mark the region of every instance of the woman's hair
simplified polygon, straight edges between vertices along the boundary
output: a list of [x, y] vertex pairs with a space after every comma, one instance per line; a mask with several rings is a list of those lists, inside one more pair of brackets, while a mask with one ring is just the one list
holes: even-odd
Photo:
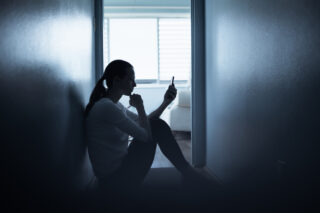
[[124, 78], [127, 73], [128, 70], [133, 69], [133, 66], [129, 63], [125, 61], [121, 60], [115, 60], [111, 62], [110, 62], [106, 68], [102, 76], [98, 81], [95, 86], [90, 96], [90, 98], [89, 102], [86, 107], [85, 112], [85, 116], [86, 118], [91, 109], [97, 101], [106, 96], [106, 90], [103, 84], [103, 81], [106, 80], [106, 83], [108, 88], [112, 88], [113, 84], [113, 79], [117, 76], [121, 78]]

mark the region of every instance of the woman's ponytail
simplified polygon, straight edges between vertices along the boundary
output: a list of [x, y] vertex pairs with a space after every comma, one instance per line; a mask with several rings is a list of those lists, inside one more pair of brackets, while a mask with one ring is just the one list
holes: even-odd
[[103, 84], [104, 78], [104, 76], [100, 78], [95, 86], [95, 87], [92, 93], [91, 94], [89, 102], [86, 107], [85, 112], [85, 117], [87, 117], [90, 111], [94, 104], [102, 98], [106, 96], [106, 89]]

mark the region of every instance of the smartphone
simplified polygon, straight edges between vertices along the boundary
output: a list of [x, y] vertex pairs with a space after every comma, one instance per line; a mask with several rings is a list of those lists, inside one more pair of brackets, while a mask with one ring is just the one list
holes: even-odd
[[172, 81], [171, 85], [174, 85], [174, 76], [172, 77]]

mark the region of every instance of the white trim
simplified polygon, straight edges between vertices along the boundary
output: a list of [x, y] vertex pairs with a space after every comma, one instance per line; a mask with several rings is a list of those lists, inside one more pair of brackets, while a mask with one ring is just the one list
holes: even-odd
[[[137, 84], [137, 88], [136, 86], [137, 89], [144, 88], [166, 88], [168, 87], [170, 83], [166, 84], [154, 83], [150, 84]], [[175, 87], [178, 89], [184, 88], [188, 88], [191, 86], [188, 84], [175, 84]]]
[[107, 18], [190, 18], [190, 14], [181, 13], [138, 13], [140, 14], [134, 13], [110, 13], [106, 14], [105, 12], [104, 17]]
[[190, 7], [186, 6], [104, 6], [104, 9], [174, 9], [172, 10], [181, 9], [190, 9]]

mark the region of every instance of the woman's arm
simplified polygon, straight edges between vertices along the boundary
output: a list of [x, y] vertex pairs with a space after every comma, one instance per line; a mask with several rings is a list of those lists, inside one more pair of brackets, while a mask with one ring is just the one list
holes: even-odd
[[172, 83], [168, 88], [164, 96], [163, 102], [162, 103], [156, 110], [149, 114], [149, 119], [154, 118], [159, 118], [168, 105], [170, 105], [172, 101], [176, 98], [177, 90], [174, 85], [173, 81], [172, 79]]
[[149, 122], [148, 118], [147, 116], [143, 105], [140, 106], [136, 108], [138, 113], [139, 122], [140, 126], [146, 130], [148, 135], [148, 140], [152, 140], [151, 128]]
[[148, 140], [152, 140], [152, 137], [151, 130], [148, 118], [145, 111], [142, 99], [140, 95], [134, 94], [130, 96], [130, 102], [129, 100], [130, 105], [134, 106], [137, 110], [138, 113], [139, 125], [146, 130], [148, 136]]
[[162, 102], [162, 103], [158, 108], [148, 115], [148, 117], [149, 119], [154, 118], [159, 118], [163, 112], [170, 103], [168, 103]]

